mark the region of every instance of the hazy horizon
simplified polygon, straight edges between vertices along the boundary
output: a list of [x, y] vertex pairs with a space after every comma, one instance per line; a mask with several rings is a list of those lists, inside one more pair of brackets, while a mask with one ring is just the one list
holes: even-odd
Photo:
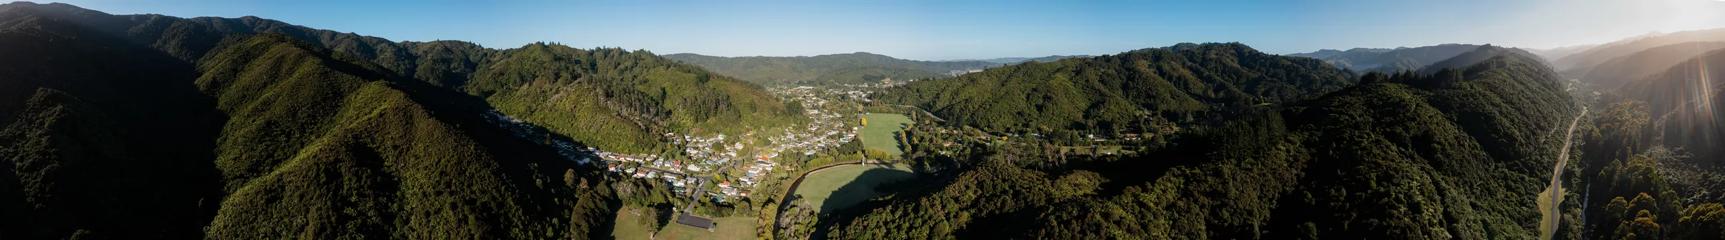
[[1027, 2], [974, 2], [854, 1], [813, 3], [752, 1], [719, 3], [697, 2], [512, 2], [496, 4], [461, 2], [380, 2], [346, 3], [323, 1], [295, 2], [174, 0], [168, 1], [95, 1], [58, 1], [116, 14], [156, 13], [181, 17], [226, 17], [257, 16], [310, 27], [382, 37], [395, 41], [463, 40], [494, 48], [511, 48], [534, 42], [555, 42], [578, 47], [613, 47], [648, 50], [660, 54], [689, 53], [717, 56], [805, 56], [865, 52], [918, 60], [955, 60], [1062, 55], [1100, 55], [1187, 42], [1240, 42], [1269, 53], [1286, 54], [1330, 49], [1414, 47], [1449, 43], [1482, 44], [1541, 49], [1601, 43], [1633, 36], [1725, 27], [1725, 0], [1602, 1], [1429, 1], [1294, 1], [1265, 3], [1232, 1], [1194, 3], [1174, 2], [1089, 2], [1076, 4]]

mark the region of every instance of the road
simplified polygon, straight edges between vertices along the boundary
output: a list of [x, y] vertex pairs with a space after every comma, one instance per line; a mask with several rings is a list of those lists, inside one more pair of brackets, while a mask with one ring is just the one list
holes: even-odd
[[887, 104], [891, 106], [895, 106], [908, 107], [914, 109], [930, 117], [938, 122], [945, 122], [945, 120], [921, 108], [916, 106], [896, 104]]
[[1562, 175], [1568, 159], [1569, 150], [1572, 145], [1573, 133], [1579, 122], [1586, 114], [1588, 110], [1584, 105], [1581, 112], [1575, 117], [1567, 128], [1562, 147], [1554, 165], [1553, 173], [1547, 189], [1539, 194], [1541, 218], [1539, 227], [1541, 232], [1541, 239], [1551, 239], [1558, 227], [1561, 215], [1559, 207], [1562, 201], [1563, 192], [1562, 185]]

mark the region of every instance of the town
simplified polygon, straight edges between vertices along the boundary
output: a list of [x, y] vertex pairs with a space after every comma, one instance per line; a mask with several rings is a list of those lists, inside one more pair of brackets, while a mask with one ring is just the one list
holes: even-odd
[[771, 92], [787, 102], [798, 102], [809, 121], [795, 126], [748, 132], [739, 136], [731, 136], [723, 134], [703, 135], [664, 133], [666, 141], [679, 147], [681, 151], [671, 154], [630, 154], [588, 148], [598, 159], [602, 160], [605, 168], [615, 174], [637, 178], [660, 180], [669, 184], [674, 192], [692, 197], [703, 194], [719, 202], [748, 197], [755, 186], [775, 170], [791, 154], [807, 157], [855, 140], [860, 129], [856, 122], [859, 106], [852, 101], [866, 97], [866, 92], [858, 90], [842, 90], [800, 86], [771, 88]]

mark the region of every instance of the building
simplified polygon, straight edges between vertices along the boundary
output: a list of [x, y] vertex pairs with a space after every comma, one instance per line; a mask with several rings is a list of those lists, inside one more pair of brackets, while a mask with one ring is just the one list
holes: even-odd
[[699, 228], [705, 229], [709, 231], [714, 231], [716, 225], [713, 220], [705, 218], [694, 216], [690, 214], [686, 213], [681, 213], [678, 217], [676, 221], [679, 224]]

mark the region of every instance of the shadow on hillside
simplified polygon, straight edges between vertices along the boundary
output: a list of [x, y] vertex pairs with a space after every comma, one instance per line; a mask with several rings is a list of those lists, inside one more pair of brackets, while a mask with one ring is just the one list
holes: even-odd
[[884, 168], [873, 168], [865, 171], [857, 176], [857, 178], [836, 189], [822, 202], [820, 212], [825, 213], [830, 213], [843, 208], [850, 207], [874, 197], [878, 186], [884, 184], [914, 178], [914, 173]]

